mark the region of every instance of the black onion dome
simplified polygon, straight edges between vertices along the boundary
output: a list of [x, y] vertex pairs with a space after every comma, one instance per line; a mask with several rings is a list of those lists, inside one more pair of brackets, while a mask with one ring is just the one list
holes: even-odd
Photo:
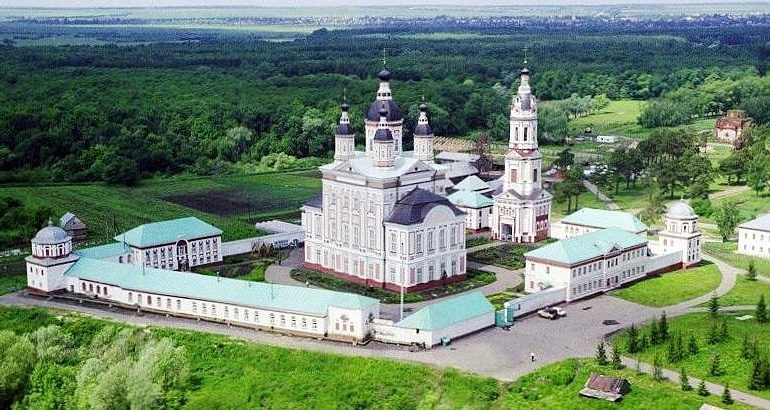
[[384, 82], [389, 81], [390, 77], [390, 72], [385, 68], [384, 68], [379, 72], [378, 76], [380, 80]]
[[348, 112], [349, 108], [350, 108], [349, 104], [345, 101], [341, 104], [341, 110], [344, 112]]
[[337, 125], [336, 130], [336, 134], [339, 135], [354, 135], [354, 131], [349, 123], [342, 124], [344, 123], [341, 123]]
[[429, 124], [425, 123], [426, 124], [419, 124], [415, 127], [414, 134], [416, 136], [429, 136], [433, 134], [432, 128], [431, 128]]
[[400, 109], [393, 100], [375, 100], [371, 105], [366, 115], [366, 119], [369, 121], [373, 121], [377, 122], [380, 120], [380, 116], [379, 111], [383, 104], [387, 111], [387, 115], [386, 120], [389, 122], [401, 121], [403, 118], [402, 113]]
[[428, 108], [425, 102], [421, 102], [421, 103], [418, 107], [421, 112], [427, 112], [427, 108]]
[[520, 75], [529, 75], [530, 73], [530, 72], [527, 67], [525, 67], [520, 71]]
[[378, 128], [373, 137], [373, 141], [377, 141], [392, 142], [393, 138], [392, 134], [390, 130], [386, 128]]

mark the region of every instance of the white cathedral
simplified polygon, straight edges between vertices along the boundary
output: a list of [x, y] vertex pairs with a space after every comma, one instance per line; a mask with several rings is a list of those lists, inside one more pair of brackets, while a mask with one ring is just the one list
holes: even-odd
[[494, 203], [490, 221], [490, 226], [493, 239], [508, 240], [519, 243], [524, 242], [535, 242], [546, 238], [549, 234], [552, 195], [543, 189], [541, 175], [542, 166], [541, 161], [542, 157], [538, 149], [537, 132], [537, 104], [529, 85], [529, 70], [525, 66], [520, 73], [520, 84], [517, 92], [513, 97], [510, 115], [510, 129], [508, 151], [505, 156], [505, 169], [502, 192], [493, 197]]
[[433, 161], [433, 133], [428, 121], [426, 104], [420, 104], [420, 117], [414, 131], [414, 152], [404, 152], [402, 142], [403, 118], [401, 110], [393, 100], [389, 83], [390, 73], [384, 68], [379, 74], [380, 82], [375, 101], [371, 105], [365, 117], [366, 151], [355, 151], [355, 138], [348, 115], [349, 106], [344, 102], [339, 124], [336, 129], [334, 162], [319, 167], [322, 174], [322, 196], [302, 206], [302, 224], [305, 230], [305, 266], [341, 278], [368, 286], [394, 290], [415, 291], [462, 280], [466, 277], [465, 215], [444, 196], [450, 183], [446, 176], [446, 167]]

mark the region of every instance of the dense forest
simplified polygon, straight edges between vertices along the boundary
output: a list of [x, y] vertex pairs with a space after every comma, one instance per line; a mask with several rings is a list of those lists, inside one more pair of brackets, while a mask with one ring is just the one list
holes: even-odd
[[[656, 99], [639, 119], [643, 126], [676, 125], [696, 116], [714, 115], [749, 100], [761, 113], [764, 96], [770, 95], [770, 82], [764, 76], [770, 53], [766, 27], [701, 28], [689, 26], [665, 32], [591, 30], [566, 32], [535, 29], [528, 33], [486, 29], [443, 36], [411, 31], [366, 29], [331, 31], [323, 30], [293, 41], [273, 42], [243, 35], [198, 36], [195, 41], [124, 45], [27, 47], [1, 46], [0, 97], [0, 182], [99, 181], [130, 185], [147, 176], [189, 173], [198, 175], [250, 171], [273, 164], [278, 153], [301, 157], [327, 157], [333, 145], [332, 128], [337, 119], [344, 89], [352, 108], [353, 122], [358, 135], [363, 133], [362, 117], [375, 95], [384, 47], [395, 98], [404, 112], [407, 138], [417, 116], [417, 105], [422, 95], [427, 99], [432, 125], [438, 135], [467, 136], [482, 132], [497, 140], [507, 136], [507, 115], [511, 85], [515, 85], [524, 45], [528, 46], [534, 92], [543, 100], [559, 100], [574, 96], [605, 96], [609, 98]], [[549, 117], [570, 115], [564, 108], [541, 111], [543, 134], [558, 142], [564, 135], [548, 131]]]

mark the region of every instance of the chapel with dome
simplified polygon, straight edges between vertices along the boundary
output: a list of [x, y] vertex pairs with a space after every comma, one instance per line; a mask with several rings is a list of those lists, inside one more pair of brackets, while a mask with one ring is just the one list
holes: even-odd
[[701, 259], [701, 240], [702, 234], [697, 227], [698, 216], [694, 211], [683, 199], [671, 205], [664, 216], [664, 221], [665, 229], [658, 233], [659, 238], [659, 242], [663, 249], [663, 254], [673, 250], [681, 252], [682, 267], [687, 267], [698, 264]]

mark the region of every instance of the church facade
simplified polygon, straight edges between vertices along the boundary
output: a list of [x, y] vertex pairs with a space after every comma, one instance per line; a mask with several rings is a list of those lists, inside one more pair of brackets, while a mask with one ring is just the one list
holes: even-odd
[[368, 286], [394, 290], [415, 291], [465, 279], [466, 257], [464, 236], [465, 214], [446, 199], [446, 167], [433, 161], [433, 132], [428, 121], [426, 104], [420, 104], [420, 117], [414, 131], [414, 152], [403, 151], [403, 117], [400, 109], [393, 99], [390, 87], [390, 73], [384, 68], [379, 74], [379, 90], [365, 117], [365, 151], [355, 151], [355, 136], [350, 123], [347, 103], [343, 103], [341, 118], [335, 134], [335, 153], [334, 162], [318, 167], [322, 174], [322, 196], [302, 206], [302, 222], [305, 232], [305, 267]]
[[506, 240], [518, 243], [540, 241], [549, 235], [552, 195], [543, 189], [541, 176], [542, 166], [537, 137], [537, 104], [529, 84], [530, 71], [525, 67], [521, 70], [519, 87], [512, 100], [508, 150], [505, 156], [505, 169], [502, 192], [493, 197], [494, 203], [490, 221], [490, 226], [493, 239]]

